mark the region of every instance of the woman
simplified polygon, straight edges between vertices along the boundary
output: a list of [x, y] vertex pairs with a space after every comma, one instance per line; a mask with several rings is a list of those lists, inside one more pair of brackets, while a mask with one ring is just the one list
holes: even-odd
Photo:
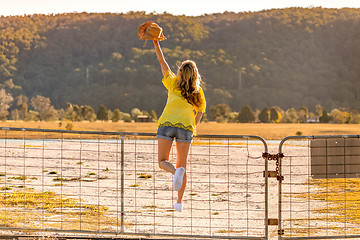
[[[201, 119], [206, 107], [206, 103], [203, 91], [201, 87], [201, 77], [196, 66], [195, 62], [188, 60], [183, 62], [179, 68], [176, 75], [171, 71], [165, 59], [158, 41], [153, 41], [155, 49], [164, 77], [162, 81], [168, 92], [167, 102], [162, 114], [158, 121], [158, 130], [157, 134], [158, 142], [158, 160], [160, 168], [174, 175], [173, 185], [173, 189], [178, 192], [177, 202], [173, 205], [176, 211], [182, 211], [183, 207], [182, 200], [186, 185], [186, 166], [187, 158], [193, 136], [196, 132], [196, 127]], [[176, 139], [177, 158], [176, 165], [176, 169], [169, 161], [170, 152], [174, 138]]]

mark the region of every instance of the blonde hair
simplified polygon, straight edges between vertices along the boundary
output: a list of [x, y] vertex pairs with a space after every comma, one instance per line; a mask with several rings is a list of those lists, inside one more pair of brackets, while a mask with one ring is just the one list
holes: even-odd
[[179, 76], [178, 86], [181, 92], [181, 95], [191, 104], [197, 106], [195, 107], [200, 107], [202, 102], [201, 101], [201, 96], [199, 91], [202, 81], [195, 62], [190, 60], [185, 60], [179, 67], [177, 75]]

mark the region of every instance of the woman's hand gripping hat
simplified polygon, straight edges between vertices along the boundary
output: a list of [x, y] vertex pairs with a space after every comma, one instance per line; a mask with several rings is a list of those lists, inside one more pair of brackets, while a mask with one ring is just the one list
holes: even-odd
[[[163, 31], [162, 29], [159, 25], [152, 21], [149, 21], [139, 26], [138, 31], [138, 36], [140, 40], [150, 40], [161, 41], [166, 39], [167, 38], [163, 35]], [[146, 41], [144, 45], [145, 47], [146, 43]]]

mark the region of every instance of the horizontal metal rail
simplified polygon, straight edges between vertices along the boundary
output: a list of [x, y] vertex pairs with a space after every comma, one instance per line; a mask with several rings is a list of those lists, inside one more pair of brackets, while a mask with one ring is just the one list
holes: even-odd
[[[73, 130], [51, 129], [46, 129], [28, 128], [24, 128], [4, 127], [0, 127], [0, 130], [19, 131], [36, 132], [59, 133], [81, 134], [88, 135], [109, 135], [132, 136], [148, 136], [152, 137], [156, 136], [156, 133], [152, 133], [132, 132], [117, 132], [95, 131], [85, 131]], [[266, 153], [268, 151], [267, 147], [267, 143], [265, 139], [259, 136], [253, 135], [210, 135], [200, 134], [196, 136], [199, 138], [209, 138], [222, 139], [224, 138], [229, 139], [233, 138], [240, 139], [256, 139], [260, 141], [264, 144], [265, 150]]]
[[360, 135], [311, 135], [307, 136], [290, 136], [286, 137], [280, 141], [279, 146], [279, 153], [282, 153], [283, 150], [282, 149], [286, 141], [293, 140], [308, 140], [321, 139], [325, 139], [344, 138], [356, 138], [360, 139]]

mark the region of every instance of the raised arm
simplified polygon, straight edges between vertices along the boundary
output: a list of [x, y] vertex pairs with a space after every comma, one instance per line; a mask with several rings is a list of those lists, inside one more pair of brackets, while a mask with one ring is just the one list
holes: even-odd
[[158, 41], [153, 41], [156, 53], [160, 64], [163, 75], [165, 75], [167, 71], [169, 68], [169, 67], [165, 59], [159, 43]]

